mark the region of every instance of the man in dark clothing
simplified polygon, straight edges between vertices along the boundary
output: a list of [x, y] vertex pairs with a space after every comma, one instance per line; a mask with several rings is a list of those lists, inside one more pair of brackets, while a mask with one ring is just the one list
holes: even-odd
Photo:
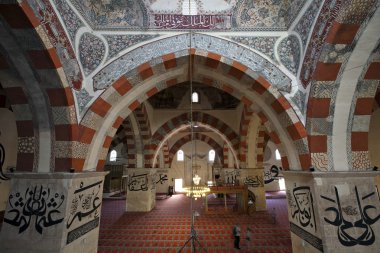
[[233, 234], [235, 239], [234, 242], [234, 246], [236, 249], [240, 249], [240, 245], [239, 247], [240, 241], [240, 234], [241, 230], [238, 224], [236, 224], [233, 230]]

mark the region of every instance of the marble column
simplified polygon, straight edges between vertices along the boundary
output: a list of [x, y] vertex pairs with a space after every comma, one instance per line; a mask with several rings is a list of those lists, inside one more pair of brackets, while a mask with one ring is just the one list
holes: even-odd
[[155, 206], [156, 188], [156, 183], [158, 179], [156, 177], [156, 169], [127, 169], [128, 177], [128, 182], [126, 204], [126, 211], [131, 212], [148, 212], [152, 210]]
[[0, 235], [0, 252], [15, 253], [70, 253], [74, 252], [93, 253], [97, 250], [104, 177], [107, 172], [87, 172], [85, 173], [13, 173], [11, 180], [11, 188]]
[[380, 210], [379, 195], [376, 185], [376, 179], [379, 175], [379, 172], [284, 172], [287, 192], [288, 209], [293, 251], [295, 253], [302, 252], [355, 253], [359, 252], [364, 253], [380, 252]]

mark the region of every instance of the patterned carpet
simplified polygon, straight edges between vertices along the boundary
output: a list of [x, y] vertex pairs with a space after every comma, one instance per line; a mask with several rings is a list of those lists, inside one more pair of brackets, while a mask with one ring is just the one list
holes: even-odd
[[[98, 253], [125, 253], [129, 252], [148, 253], [166, 253], [177, 252], [190, 236], [191, 218], [190, 199], [181, 194], [165, 199], [156, 201], [156, 206], [153, 211], [147, 213], [125, 212], [125, 200], [116, 200], [108, 199], [103, 202]], [[262, 253], [292, 253], [287, 210], [286, 199], [267, 199], [268, 212], [257, 212], [252, 216], [229, 213], [221, 214], [204, 214], [204, 199], [193, 200], [193, 208], [201, 215], [196, 217], [194, 223], [198, 241], [205, 247], [209, 253], [247, 252]], [[239, 223], [242, 230], [241, 250], [233, 249], [233, 243], [232, 230], [235, 223]], [[249, 243], [244, 239], [247, 226], [252, 229], [252, 239]], [[191, 252], [190, 244], [181, 252]], [[196, 247], [196, 252], [205, 252]]]

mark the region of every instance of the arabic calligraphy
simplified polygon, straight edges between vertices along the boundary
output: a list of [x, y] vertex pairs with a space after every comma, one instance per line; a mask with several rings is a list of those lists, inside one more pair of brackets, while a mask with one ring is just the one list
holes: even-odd
[[133, 173], [129, 180], [128, 187], [129, 191], [147, 191], [148, 189], [148, 178], [147, 174], [142, 174], [136, 175]]
[[294, 219], [303, 227], [308, 227], [313, 228], [316, 232], [316, 224], [314, 212], [313, 201], [313, 197], [309, 186], [301, 186], [293, 188], [293, 194], [290, 205], [291, 209], [291, 213], [292, 219]]
[[0, 142], [0, 180], [8, 180], [10, 179], [6, 176], [4, 174], [2, 168], [3, 170], [3, 165], [5, 161], [5, 151], [4, 147]]
[[189, 15], [167, 14], [155, 14], [153, 24], [154, 28], [163, 29], [227, 29], [231, 28], [231, 15]]
[[264, 183], [263, 176], [247, 176], [245, 179], [244, 184], [245, 184], [251, 187], [264, 187]]
[[375, 234], [371, 226], [373, 224], [379, 220], [380, 214], [373, 218], [369, 216], [370, 211], [376, 211], [376, 207], [372, 205], [363, 205], [362, 201], [364, 201], [370, 197], [375, 195], [375, 191], [360, 198], [357, 187], [355, 186], [356, 207], [349, 206], [343, 207], [339, 196], [337, 187], [334, 186], [335, 192], [335, 199], [320, 195], [322, 198], [334, 204], [335, 205], [324, 209], [328, 212], [333, 212], [335, 215], [335, 219], [331, 220], [325, 217], [324, 220], [331, 225], [338, 227], [337, 233], [340, 243], [345, 246], [365, 245], [367, 246], [373, 244], [375, 240]]
[[84, 187], [81, 181], [80, 188], [75, 191], [74, 192], [73, 200], [72, 200], [69, 213], [69, 216], [67, 220], [66, 227], [69, 229], [76, 220], [80, 222], [87, 217], [90, 219], [95, 218], [99, 216], [98, 210], [101, 205], [101, 200], [99, 196], [99, 193], [101, 189], [101, 185], [103, 181], [99, 181]]
[[265, 184], [268, 184], [274, 181], [275, 179], [279, 174], [280, 170], [282, 170], [281, 166], [279, 169], [276, 165], [273, 165], [269, 170], [265, 170], [264, 173], [264, 180]]
[[168, 178], [167, 174], [159, 174], [159, 178], [157, 182], [156, 180], [156, 184], [160, 184], [158, 183], [163, 184], [164, 184], [166, 180], [167, 182]]
[[233, 171], [225, 171], [225, 182], [228, 184], [234, 184], [236, 180], [237, 176], [237, 174]]
[[[10, 207], [11, 207], [4, 218], [4, 222], [14, 226], [19, 227], [19, 234], [27, 230], [33, 219], [35, 223], [34, 226], [38, 233], [42, 234], [44, 228], [52, 226], [61, 223], [64, 218], [59, 209], [60, 209], [65, 198], [63, 194], [55, 193], [54, 195], [48, 188], [41, 186], [28, 187], [23, 195], [19, 192], [10, 195], [8, 202]], [[9, 217], [13, 215], [13, 219]]]

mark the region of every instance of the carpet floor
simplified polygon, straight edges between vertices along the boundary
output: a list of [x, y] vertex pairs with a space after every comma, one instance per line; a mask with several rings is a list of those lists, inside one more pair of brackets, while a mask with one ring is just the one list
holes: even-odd
[[[191, 223], [190, 198], [178, 193], [169, 198], [156, 201], [156, 207], [149, 213], [131, 212], [125, 212], [125, 199], [107, 199], [103, 201], [98, 249], [98, 253], [176, 253], [190, 237]], [[193, 210], [199, 213], [194, 222], [194, 226], [197, 236], [197, 241], [210, 253], [248, 252], [259, 253], [292, 253], [286, 199], [278, 198], [276, 199], [267, 199], [267, 211], [257, 212], [250, 216], [245, 214], [238, 214], [229, 212], [217, 214], [204, 214], [204, 199], [193, 200]], [[232, 231], [234, 224], [239, 224], [242, 231], [240, 246], [241, 250], [234, 249]], [[245, 233], [248, 226], [252, 230], [251, 241], [245, 240]], [[190, 242], [181, 252], [191, 252]], [[207, 252], [199, 248], [196, 241], [196, 252]], [[212, 203], [213, 199], [208, 200]]]

